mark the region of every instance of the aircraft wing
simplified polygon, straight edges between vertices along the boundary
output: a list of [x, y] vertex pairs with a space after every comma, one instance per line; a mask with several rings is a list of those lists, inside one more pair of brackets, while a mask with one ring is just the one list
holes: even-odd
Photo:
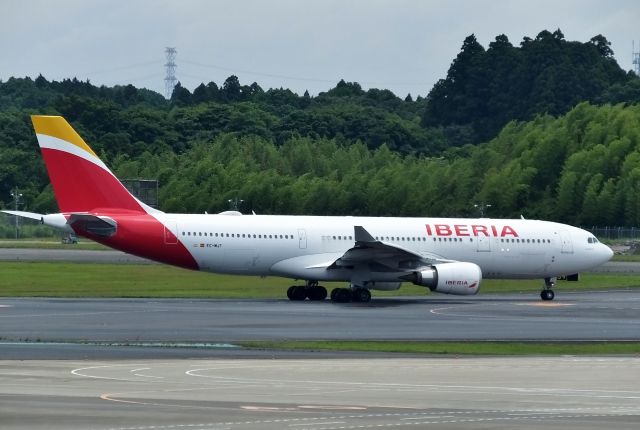
[[352, 267], [365, 264], [374, 265], [381, 265], [392, 270], [409, 270], [430, 265], [456, 261], [454, 260], [449, 260], [437, 255], [428, 253], [418, 253], [394, 244], [383, 242], [376, 239], [362, 226], [354, 226], [354, 233], [355, 245], [344, 253], [344, 254], [326, 268], [329, 269]]

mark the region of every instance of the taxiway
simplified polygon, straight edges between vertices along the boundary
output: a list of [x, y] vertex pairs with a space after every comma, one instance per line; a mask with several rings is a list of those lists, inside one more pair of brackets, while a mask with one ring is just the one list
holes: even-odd
[[[368, 303], [335, 304], [331, 302], [291, 302], [285, 300], [105, 299], [0, 298], [0, 338], [6, 342], [22, 341], [53, 342], [77, 341], [98, 342], [230, 342], [246, 340], [319, 339], [365, 340], [552, 340], [578, 341], [599, 340], [640, 340], [640, 291], [619, 291], [571, 293], [559, 292], [555, 302], [543, 302], [532, 294], [482, 295], [469, 298], [456, 296], [432, 296], [405, 298], [377, 298]], [[33, 358], [46, 358], [36, 354]], [[0, 347], [0, 359], [4, 355]]]
[[47, 429], [146, 430], [177, 429], [272, 429], [327, 430], [388, 428], [407, 429], [434, 427], [452, 429], [482, 428], [557, 429], [636, 429], [640, 421], [640, 358], [593, 358], [560, 357], [556, 358], [465, 358], [298, 360], [192, 360], [101, 362], [44, 361], [0, 362], [0, 422], [4, 430]]

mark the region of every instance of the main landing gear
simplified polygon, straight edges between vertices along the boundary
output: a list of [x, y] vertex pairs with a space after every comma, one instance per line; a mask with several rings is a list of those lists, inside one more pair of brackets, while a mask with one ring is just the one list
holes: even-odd
[[[308, 298], [311, 301], [321, 301], [326, 299], [327, 295], [327, 291], [325, 287], [318, 285], [318, 281], [307, 281], [305, 285], [290, 286], [287, 292], [287, 297], [292, 301], [303, 301]], [[371, 301], [371, 292], [366, 288], [353, 286], [349, 288], [336, 288], [331, 291], [330, 299], [334, 302], [341, 303], [358, 302], [365, 303]]]
[[335, 288], [331, 293], [331, 300], [338, 303], [359, 302], [365, 303], [371, 301], [371, 294], [369, 290], [365, 288], [359, 287], [351, 288]]
[[553, 289], [552, 289], [555, 285], [555, 278], [545, 278], [545, 285], [543, 290], [541, 291], [540, 296], [543, 301], [550, 301], [554, 299], [555, 295]]
[[306, 285], [292, 286], [287, 290], [287, 295], [290, 301], [302, 301], [307, 298], [312, 301], [320, 301], [324, 300], [327, 296], [327, 289], [319, 285], [317, 281], [307, 281]]

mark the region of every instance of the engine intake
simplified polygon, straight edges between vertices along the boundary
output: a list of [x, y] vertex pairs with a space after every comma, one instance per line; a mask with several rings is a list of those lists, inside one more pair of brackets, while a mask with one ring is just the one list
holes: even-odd
[[440, 293], [458, 295], [475, 295], [479, 290], [482, 274], [480, 267], [474, 263], [462, 262], [456, 262], [454, 263], [443, 263], [415, 272], [411, 280], [414, 284], [427, 287], [432, 291]]

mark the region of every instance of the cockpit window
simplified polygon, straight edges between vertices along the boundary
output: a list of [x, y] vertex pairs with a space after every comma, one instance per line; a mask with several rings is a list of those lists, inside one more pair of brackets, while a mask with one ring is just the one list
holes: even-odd
[[598, 240], [594, 237], [589, 237], [588, 239], [588, 243], [598, 243]]

